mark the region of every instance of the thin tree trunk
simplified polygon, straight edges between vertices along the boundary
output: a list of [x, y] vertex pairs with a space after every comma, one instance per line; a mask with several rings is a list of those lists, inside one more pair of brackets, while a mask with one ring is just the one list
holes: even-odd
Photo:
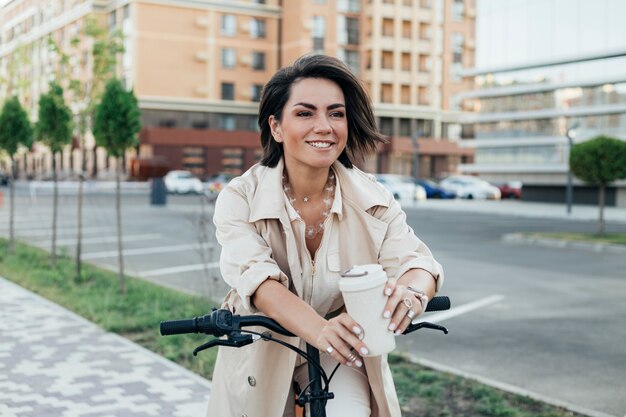
[[601, 184], [599, 187], [599, 211], [598, 224], [597, 233], [599, 236], [603, 236], [605, 231], [604, 213], [605, 201], [605, 184]]
[[16, 169], [15, 165], [16, 163], [14, 159], [13, 155], [11, 155], [11, 173], [9, 176], [10, 210], [9, 229], [9, 240], [7, 249], [9, 254], [13, 254], [15, 242], [14, 241], [14, 203], [15, 199], [14, 186], [14, 181]]
[[117, 223], [118, 245], [119, 272], [120, 284], [120, 293], [125, 295], [126, 291], [122, 247], [122, 235], [121, 212], [121, 162], [120, 158], [117, 158], [116, 192], [116, 211]]
[[57, 172], [56, 165], [56, 153], [52, 151], [53, 188], [53, 208], [52, 231], [52, 239], [51, 258], [51, 262], [52, 268], [56, 268], [56, 240], [57, 218], [58, 194]]
[[81, 262], [82, 240], [82, 215], [83, 197], [84, 175], [84, 171], [81, 171], [79, 175], [79, 183], [77, 201], [78, 206], [77, 211], [77, 236], [76, 259], [76, 278], [79, 282], [81, 278]]

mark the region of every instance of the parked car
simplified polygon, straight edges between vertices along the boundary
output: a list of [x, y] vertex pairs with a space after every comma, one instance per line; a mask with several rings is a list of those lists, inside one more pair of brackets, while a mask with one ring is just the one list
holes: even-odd
[[499, 189], [486, 181], [477, 177], [465, 175], [455, 175], [446, 178], [440, 182], [441, 187], [447, 190], [456, 193], [457, 197], [468, 199], [484, 199], [501, 200], [501, 193]]
[[500, 190], [501, 194], [501, 198], [506, 198], [521, 199], [522, 187], [522, 181], [508, 181], [508, 182], [497, 184], [497, 186]]
[[445, 189], [438, 184], [433, 181], [425, 179], [416, 179], [415, 182], [420, 185], [424, 188], [426, 192], [427, 198], [432, 199], [453, 199], [457, 197], [456, 193]]
[[218, 193], [237, 175], [225, 173], [220, 173], [209, 177], [205, 184], [209, 192], [214, 193]]
[[394, 174], [376, 174], [375, 176], [377, 180], [391, 192], [396, 200], [405, 202], [410, 201], [422, 201], [427, 199], [426, 192], [423, 187], [415, 183], [412, 177]]
[[181, 170], [175, 170], [167, 173], [164, 177], [164, 181], [168, 192], [182, 194], [194, 193], [199, 194], [203, 192], [203, 186], [202, 182], [189, 171]]

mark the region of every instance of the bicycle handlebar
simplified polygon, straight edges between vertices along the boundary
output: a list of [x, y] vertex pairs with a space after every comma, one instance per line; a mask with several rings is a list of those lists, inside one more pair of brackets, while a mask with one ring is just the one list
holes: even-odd
[[[191, 319], [185, 319], [160, 322], [160, 332], [162, 336], [193, 333], [200, 333], [212, 335], [219, 338], [243, 327], [254, 326], [262, 326], [277, 333], [287, 336], [295, 336], [280, 325], [274, 320], [267, 317], [255, 315], [246, 316], [234, 315], [227, 309], [220, 309], [203, 316], [199, 316]], [[428, 312], [446, 310], [450, 308], [450, 299], [446, 296], [438, 296], [430, 300], [425, 311]], [[423, 322], [409, 325], [403, 334], [410, 333], [424, 326]], [[437, 326], [431, 325], [431, 328], [438, 328]]]

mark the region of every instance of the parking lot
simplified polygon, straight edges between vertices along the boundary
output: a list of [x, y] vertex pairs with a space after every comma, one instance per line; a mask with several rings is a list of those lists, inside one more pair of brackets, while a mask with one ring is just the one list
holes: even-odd
[[[454, 308], [447, 315], [431, 316], [450, 328], [449, 336], [425, 332], [399, 340], [399, 348], [429, 363], [568, 406], [590, 415], [625, 416], [626, 398], [623, 394], [623, 382], [626, 378], [626, 355], [623, 348], [626, 332], [621, 319], [626, 315], [622, 294], [626, 293], [626, 261], [623, 255], [601, 252], [517, 245], [503, 242], [502, 236], [508, 233], [530, 231], [593, 231], [595, 224], [589, 212], [575, 207], [572, 219], [564, 219], [564, 206], [534, 205], [509, 201], [472, 202], [453, 200], [428, 202], [406, 207], [408, 221], [420, 237], [429, 245], [447, 271], [444, 293], [452, 298]], [[170, 287], [219, 299], [226, 290], [216, 267], [220, 250], [214, 245], [210, 203], [199, 196], [170, 196], [166, 207], [150, 206], [147, 193], [126, 192], [123, 203], [124, 253], [127, 273]], [[114, 201], [110, 193], [91, 193], [85, 199], [83, 259], [116, 271], [117, 261]], [[42, 192], [34, 198], [22, 187], [18, 192], [16, 230], [19, 238], [46, 249], [50, 248], [51, 197]], [[76, 237], [76, 198], [70, 193], [61, 196], [59, 210], [59, 244], [69, 255], [74, 252]], [[622, 210], [608, 210], [608, 231], [626, 231], [626, 218]], [[7, 204], [0, 211], [0, 234], [7, 236]]]

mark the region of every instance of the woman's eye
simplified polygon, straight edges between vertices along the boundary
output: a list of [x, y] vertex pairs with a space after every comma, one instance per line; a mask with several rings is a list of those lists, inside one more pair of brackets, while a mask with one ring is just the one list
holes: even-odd
[[297, 116], [306, 117], [310, 116], [313, 114], [309, 111], [301, 111], [297, 113]]
[[343, 113], [345, 112], [343, 112], [337, 111], [339, 112], [335, 112], [331, 113], [331, 116], [337, 118], [343, 118], [345, 114]]

